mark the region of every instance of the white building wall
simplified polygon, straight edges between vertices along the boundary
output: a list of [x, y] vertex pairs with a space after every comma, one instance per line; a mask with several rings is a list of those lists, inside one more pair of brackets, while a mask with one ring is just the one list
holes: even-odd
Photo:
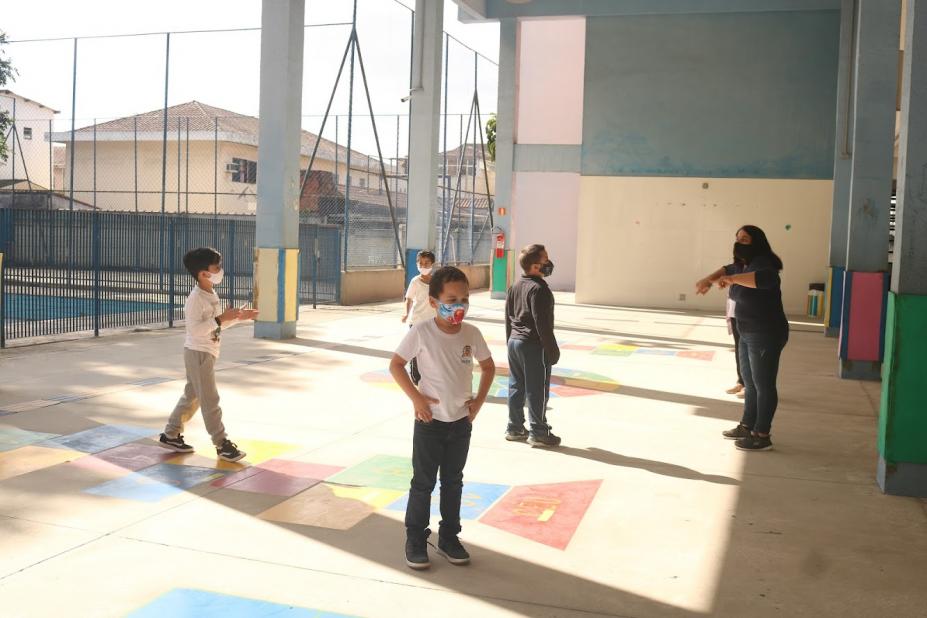
[[[6, 162], [0, 161], [0, 180], [9, 180], [13, 178], [14, 166], [16, 179], [24, 180], [28, 177], [30, 181], [44, 188], [51, 187], [50, 155], [48, 137], [50, 122], [54, 117], [55, 111], [20, 97], [16, 97], [16, 128], [19, 138], [15, 145], [15, 167], [13, 155], [13, 139], [8, 139], [8, 158]], [[13, 114], [14, 99], [11, 95], [0, 94], [0, 110]], [[31, 139], [26, 138], [27, 129], [31, 129]]]

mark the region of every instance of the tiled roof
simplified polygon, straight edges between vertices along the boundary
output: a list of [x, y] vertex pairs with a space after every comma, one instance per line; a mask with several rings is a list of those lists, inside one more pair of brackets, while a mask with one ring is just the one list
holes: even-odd
[[10, 90], [6, 89], [0, 89], [0, 95], [11, 97], [15, 97], [25, 101], [33, 103], [41, 107], [48, 109], [54, 113], [59, 113], [59, 111], [52, 108], [48, 106], [23, 96], [16, 93]]
[[[195, 101], [167, 107], [168, 131], [177, 131], [177, 123], [180, 118], [182, 132], [186, 131], [188, 123], [190, 132], [214, 132], [217, 117], [220, 133], [241, 135], [243, 143], [256, 144], [259, 131], [259, 119]], [[137, 129], [139, 133], [163, 133], [164, 108], [156, 110], [83, 127], [75, 132], [84, 135], [94, 132], [94, 125], [97, 133], [133, 133]], [[335, 160], [335, 143], [323, 138], [317, 157], [331, 161]], [[318, 137], [307, 131], [302, 131], [301, 145], [304, 154], [311, 153]], [[356, 165], [363, 168], [362, 161], [366, 162], [368, 155], [352, 149], [352, 170]], [[346, 160], [347, 148], [338, 146], [338, 155], [340, 162]]]

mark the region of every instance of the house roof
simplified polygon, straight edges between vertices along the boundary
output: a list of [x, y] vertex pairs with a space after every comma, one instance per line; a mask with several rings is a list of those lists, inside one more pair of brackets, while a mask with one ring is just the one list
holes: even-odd
[[10, 90], [6, 89], [0, 89], [0, 95], [17, 98], [21, 100], [36, 104], [40, 107], [47, 109], [56, 114], [60, 112], [48, 106], [18, 94]]
[[[175, 135], [179, 124], [184, 136], [189, 127], [192, 140], [214, 140], [218, 118], [219, 140], [257, 146], [259, 129], [259, 119], [195, 101], [167, 107], [169, 140], [173, 131]], [[75, 130], [75, 139], [83, 141], [92, 138], [95, 129], [98, 141], [118, 141], [134, 138], [137, 129], [139, 141], [162, 140], [165, 109], [161, 109], [86, 126]], [[348, 149], [323, 138], [319, 147], [317, 158], [334, 161], [337, 151], [338, 161], [346, 161]], [[303, 155], [310, 156], [318, 138], [316, 134], [303, 130], [301, 137], [301, 151]], [[352, 149], [352, 169], [365, 169], [361, 162], [367, 163], [368, 155]], [[53, 133], [54, 141], [65, 142], [70, 141], [70, 131]]]

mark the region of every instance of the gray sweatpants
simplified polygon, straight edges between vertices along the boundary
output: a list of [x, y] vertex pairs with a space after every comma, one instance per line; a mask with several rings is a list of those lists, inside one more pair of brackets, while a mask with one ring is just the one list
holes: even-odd
[[219, 398], [215, 378], [215, 368], [216, 358], [209, 353], [184, 348], [184, 355], [187, 380], [184, 392], [171, 415], [164, 432], [169, 438], [175, 438], [182, 433], [185, 424], [190, 420], [197, 410], [201, 409], [206, 428], [215, 446], [220, 446], [227, 436], [222, 420], [222, 411], [219, 405]]

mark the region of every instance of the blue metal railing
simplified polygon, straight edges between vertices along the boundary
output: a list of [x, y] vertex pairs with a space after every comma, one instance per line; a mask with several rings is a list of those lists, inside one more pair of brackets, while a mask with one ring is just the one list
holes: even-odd
[[[185, 251], [200, 246], [214, 246], [222, 253], [227, 284], [219, 287], [220, 296], [229, 303], [246, 304], [253, 299], [254, 218], [173, 214], [11, 209], [0, 209], [0, 250], [4, 255], [0, 275], [0, 346], [11, 340], [79, 333], [98, 335], [101, 330], [149, 325], [172, 325], [183, 318], [182, 310], [185, 297], [194, 282], [181, 263]], [[341, 231], [336, 227], [301, 221], [299, 235], [301, 261], [299, 295], [301, 304], [331, 304], [340, 302], [341, 258]]]

